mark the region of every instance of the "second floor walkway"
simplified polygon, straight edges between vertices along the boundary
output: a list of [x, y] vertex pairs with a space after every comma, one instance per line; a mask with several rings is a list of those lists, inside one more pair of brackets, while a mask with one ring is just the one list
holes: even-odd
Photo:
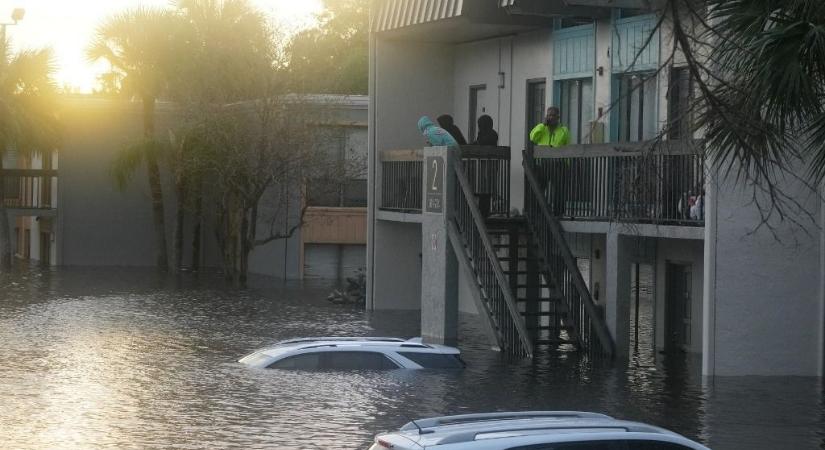
[[[633, 226], [688, 227], [696, 229], [689, 237], [700, 238], [705, 216], [705, 182], [704, 157], [700, 147], [694, 141], [688, 145], [680, 141], [572, 145], [562, 148], [536, 147], [523, 155], [532, 160], [551, 213], [564, 223], [567, 231], [597, 231], [601, 225], [619, 223]], [[415, 222], [422, 209], [423, 195], [422, 189], [423, 163], [421, 150], [391, 150], [380, 153], [379, 186], [376, 202], [380, 218]], [[511, 183], [511, 151], [509, 147], [462, 146], [461, 152], [467, 174], [482, 213], [486, 215], [508, 216], [519, 211], [511, 211], [511, 193], [520, 183]]]

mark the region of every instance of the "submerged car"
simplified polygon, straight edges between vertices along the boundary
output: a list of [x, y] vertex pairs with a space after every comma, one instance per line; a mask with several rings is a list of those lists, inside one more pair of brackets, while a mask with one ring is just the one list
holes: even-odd
[[618, 420], [602, 414], [583, 412], [553, 411], [533, 411], [459, 415], [415, 420], [404, 425], [399, 431], [378, 435], [369, 450], [419, 450], [423, 449], [444, 450], [710, 450], [704, 446], [677, 434], [661, 428], [641, 423]]
[[271, 346], [257, 350], [239, 360], [240, 363], [256, 368], [266, 368], [304, 370], [380, 370], [405, 369], [459, 369], [465, 367], [457, 348], [441, 345], [423, 343], [419, 337], [407, 340], [398, 338], [376, 337], [319, 337], [295, 339], [279, 342]]

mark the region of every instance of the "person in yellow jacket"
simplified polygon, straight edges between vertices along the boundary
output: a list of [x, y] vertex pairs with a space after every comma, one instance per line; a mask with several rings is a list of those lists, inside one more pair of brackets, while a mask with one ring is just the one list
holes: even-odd
[[553, 147], [560, 147], [569, 144], [570, 136], [569, 129], [565, 126], [560, 124], [560, 111], [558, 107], [552, 106], [547, 109], [544, 122], [540, 123], [533, 128], [529, 135], [530, 141], [537, 145], [541, 145]]
[[[549, 173], [545, 172], [541, 175], [552, 177], [552, 184], [549, 179], [539, 180], [544, 185], [544, 193], [553, 214], [557, 217], [563, 217], [565, 212], [566, 194], [570, 192], [570, 186], [569, 161], [565, 159], [555, 159], [550, 162]], [[569, 128], [560, 124], [560, 108], [551, 105], [547, 110], [544, 122], [537, 125], [531, 130], [529, 137], [531, 142], [537, 145], [549, 146], [555, 148], [561, 147], [569, 144], [570, 138]]]

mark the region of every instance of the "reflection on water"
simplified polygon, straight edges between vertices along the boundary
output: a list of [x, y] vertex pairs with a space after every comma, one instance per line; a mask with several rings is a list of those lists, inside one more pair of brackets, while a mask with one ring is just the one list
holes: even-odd
[[684, 358], [652, 364], [590, 362], [567, 352], [526, 361], [504, 361], [500, 355], [489, 350], [472, 316], [462, 318], [462, 349], [469, 368], [461, 372], [309, 373], [246, 369], [234, 361], [254, 348], [279, 340], [304, 335], [380, 335], [413, 336], [419, 333], [416, 314], [391, 312], [367, 314], [356, 309], [326, 304], [327, 285], [303, 286], [259, 279], [243, 290], [224, 289], [219, 280], [207, 276], [159, 277], [152, 271], [129, 269], [63, 269], [0, 275], [0, 447], [5, 448], [201, 448], [254, 447], [277, 448], [365, 448], [375, 433], [396, 428], [410, 419], [423, 416], [495, 410], [553, 409], [591, 410], [663, 426], [720, 449], [823, 449], [825, 411], [820, 381], [807, 378], [721, 378], [701, 380], [695, 361]]

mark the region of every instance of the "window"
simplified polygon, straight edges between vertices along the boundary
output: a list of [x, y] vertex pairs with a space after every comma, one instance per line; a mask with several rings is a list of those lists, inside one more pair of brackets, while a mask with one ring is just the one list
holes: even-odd
[[334, 127], [320, 131], [319, 138], [318, 151], [326, 155], [332, 160], [340, 161], [342, 170], [342, 177], [341, 181], [331, 180], [322, 180], [310, 181], [307, 190], [307, 202], [309, 206], [326, 207], [367, 207], [367, 183], [366, 176], [367, 154], [367, 131], [365, 127], [347, 126], [345, 127]]
[[440, 354], [432, 353], [410, 352], [398, 352], [400, 355], [405, 357], [425, 368], [442, 369], [459, 369], [465, 366], [459, 355], [455, 354]]
[[559, 98], [557, 103], [561, 110], [561, 122], [569, 128], [570, 132], [570, 144], [576, 144], [589, 142], [590, 132], [589, 125], [593, 120], [593, 85], [591, 77], [584, 79], [571, 79], [558, 82], [558, 89]]
[[621, 19], [639, 16], [649, 14], [649, 12], [642, 9], [624, 8], [619, 8], [616, 19]]
[[338, 351], [334, 352], [326, 352], [324, 355], [323, 368], [333, 370], [382, 370], [397, 369], [399, 366], [382, 353], [361, 351]]
[[619, 142], [636, 142], [653, 138], [656, 134], [656, 77], [651, 73], [636, 73], [617, 76], [617, 91], [618, 105], [617, 118], [618, 130], [617, 137]]
[[692, 132], [692, 118], [690, 109], [691, 105], [693, 85], [688, 67], [673, 67], [670, 73], [670, 80], [668, 92], [668, 139], [676, 139], [689, 138]]
[[590, 24], [594, 22], [594, 20], [590, 18], [574, 17], [563, 17], [554, 19], [553, 28], [557, 30], [574, 27], [587, 24]]
[[309, 353], [297, 355], [285, 358], [275, 362], [268, 366], [268, 368], [304, 370], [316, 370], [320, 368], [320, 357], [322, 353], [317, 352], [315, 353]]
[[527, 85], [527, 100], [526, 127], [525, 143], [530, 150], [534, 145], [529, 139], [529, 134], [533, 127], [540, 123], [544, 120], [545, 114], [546, 84], [545, 79], [538, 79], [534, 80], [528, 80]]
[[268, 368], [303, 370], [316, 370], [320, 369], [335, 370], [380, 370], [395, 369], [400, 366], [381, 353], [361, 351], [325, 351], [321, 352], [306, 353], [285, 358], [271, 364]]

